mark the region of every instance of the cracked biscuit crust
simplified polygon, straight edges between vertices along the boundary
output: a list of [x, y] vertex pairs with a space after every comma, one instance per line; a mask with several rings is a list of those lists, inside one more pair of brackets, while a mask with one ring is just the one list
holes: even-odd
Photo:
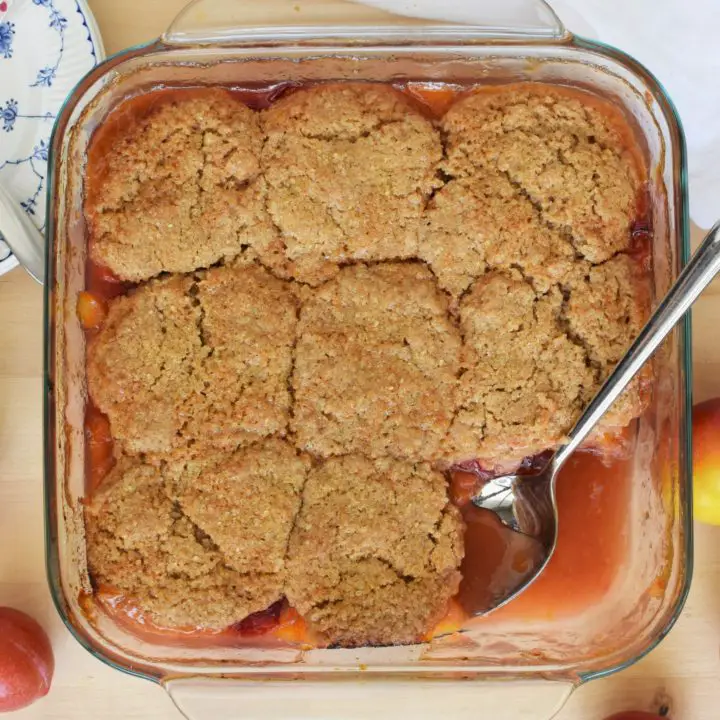
[[[648, 298], [636, 262], [621, 254], [600, 266], [579, 263], [561, 290], [555, 285], [546, 294], [538, 293], [518, 271], [492, 272], [478, 278], [461, 300], [459, 308], [464, 342], [461, 361], [462, 371], [458, 392], [458, 408], [447, 438], [447, 459], [454, 462], [479, 458], [494, 464], [522, 458], [560, 443], [642, 327], [647, 313]], [[599, 432], [616, 430], [629, 424], [645, 408], [652, 371], [649, 367], [622, 394], [600, 424]]]
[[88, 175], [94, 179], [88, 186], [85, 208], [90, 231], [92, 258], [124, 280], [139, 281], [164, 272], [189, 272], [239, 254], [244, 246], [272, 232], [264, 207], [264, 182], [260, 174], [260, 156], [263, 139], [256, 114], [224, 89], [173, 89], [167, 97], [161, 91], [142, 117], [128, 121], [123, 118], [123, 105], [119, 106], [109, 118], [127, 126], [110, 146], [101, 136], [94, 138], [89, 152]]
[[360, 265], [342, 269], [338, 276], [314, 292], [303, 306], [299, 326], [293, 382], [295, 404], [291, 424], [299, 447], [322, 457], [357, 452], [372, 456], [386, 455], [422, 459], [437, 457], [453, 411], [461, 336], [448, 317], [447, 299], [437, 288], [431, 273], [421, 263], [389, 263], [370, 266]]
[[252, 265], [247, 267], [218, 268], [209, 271], [198, 281], [196, 299], [202, 312], [200, 327], [202, 341], [208, 352], [197, 369], [197, 374], [205, 380], [202, 395], [191, 395], [182, 415], [187, 423], [183, 435], [220, 448], [229, 448], [275, 434], [285, 434], [290, 413], [291, 398], [288, 386], [296, 337], [298, 301], [293, 288], [287, 283], [272, 276], [263, 269]]
[[281, 440], [270, 439], [232, 454], [222, 453], [186, 460], [181, 458], [175, 462], [169, 462], [165, 473], [170, 494], [176, 499], [185, 515], [213, 539], [228, 565], [239, 572], [283, 573], [289, 533], [300, 506], [300, 494], [309, 466], [308, 458], [298, 456], [294, 448]]
[[[242, 254], [225, 267], [152, 281], [111, 303], [103, 329], [89, 342], [87, 376], [92, 401], [109, 416], [120, 459], [87, 509], [88, 559], [93, 582], [131, 594], [159, 625], [223, 628], [287, 595], [329, 645], [415, 643], [439, 620], [459, 584], [463, 522], [447, 500], [444, 479], [421, 461], [505, 463], [558, 444], [642, 326], [649, 299], [639, 261], [626, 255], [641, 177], [613, 114], [579, 92], [526, 86], [481, 91], [458, 102], [441, 122], [447, 138], [446, 183], [434, 194], [440, 144], [436, 131], [392, 88], [359, 85], [318, 87], [294, 93], [261, 115], [266, 146], [259, 169], [258, 118], [224, 91], [194, 91], [181, 103], [161, 104], [129, 133], [147, 154], [147, 165], [123, 139], [108, 157], [120, 170], [116, 183], [92, 185], [88, 205], [95, 257], [123, 277], [144, 278], [169, 268], [192, 269], [226, 255]], [[622, 428], [643, 412], [649, 369], [615, 403], [599, 430]], [[316, 468], [281, 439], [288, 431], [297, 447], [325, 459]], [[255, 257], [275, 273], [319, 288], [284, 282], [252, 262]], [[425, 263], [393, 259], [418, 255]], [[121, 453], [146, 453], [142, 460]]]
[[408, 258], [417, 255], [419, 222], [427, 198], [437, 183], [436, 168], [442, 156], [441, 138], [431, 122], [420, 115], [405, 97], [391, 87], [371, 84], [348, 84], [314, 86], [281, 99], [261, 115], [266, 141], [262, 158], [268, 190], [268, 209], [280, 236], [264, 247], [255, 245], [263, 262], [284, 275], [315, 285], [336, 273], [338, 264], [350, 260], [374, 260]]
[[618, 111], [595, 97], [579, 91], [528, 84], [479, 90], [456, 103], [440, 122], [446, 138], [447, 157], [442, 168], [453, 180], [437, 193], [429, 209], [422, 235], [421, 254], [431, 263], [442, 285], [457, 295], [486, 269], [506, 269], [516, 262], [541, 290], [559, 279], [576, 252], [589, 261], [597, 264], [628, 248], [642, 180], [639, 164], [626, 148], [631, 146], [626, 125]]
[[194, 277], [175, 276], [151, 282], [111, 302], [108, 315], [100, 333], [89, 343], [87, 358], [88, 387], [94, 403], [110, 420], [113, 437], [127, 453], [162, 453], [191, 444], [226, 449], [286, 431], [290, 404], [288, 385], [297, 320], [296, 297], [289, 286], [256, 266], [216, 268]]
[[[212, 502], [222, 502], [231, 517], [237, 518], [242, 500], [242, 522], [222, 524], [207, 522], [207, 488], [199, 489], [178, 478], [178, 471], [144, 464], [140, 459], [121, 458], [86, 509], [86, 529], [89, 571], [96, 587], [107, 586], [131, 595], [156, 623], [170, 627], [224, 628], [272, 604], [283, 595], [285, 549], [300, 500], [300, 492], [308, 467], [297, 458], [293, 449], [276, 440], [265, 445], [246, 449], [218, 460], [209, 471], [211, 486], [219, 492]], [[248, 526], [262, 527], [266, 535], [246, 531]], [[278, 503], [282, 511], [268, 514], [267, 507]], [[255, 561], [267, 552], [264, 566]]]
[[[610, 373], [640, 332], [648, 316], [650, 301], [650, 290], [647, 276], [637, 261], [626, 255], [621, 254], [600, 265], [591, 267], [568, 284], [565, 314], [568, 332], [585, 348], [589, 363], [596, 371], [598, 378], [595, 391]], [[653, 375], [652, 364], [647, 364], [608, 411], [600, 423], [600, 429], [623, 428], [642, 413], [647, 404]]]
[[189, 278], [175, 276], [170, 278], [151, 282], [128, 295], [111, 301], [106, 319], [99, 334], [90, 340], [87, 350], [87, 378], [89, 393], [94, 403], [110, 420], [113, 438], [130, 453], [169, 451], [174, 445], [183, 425], [182, 408], [188, 396], [202, 393], [204, 382], [195, 372], [198, 360], [207, 354], [199, 335], [200, 309], [195, 306], [189, 293], [193, 281]]
[[587, 363], [583, 348], [572, 342], [562, 328], [561, 313], [564, 298], [557, 289], [539, 297], [517, 272], [487, 274], [475, 282], [460, 304], [461, 327], [465, 341], [461, 361], [464, 372], [460, 380], [458, 409], [448, 436], [448, 452], [452, 461], [475, 459], [494, 460], [517, 459], [560, 442], [593, 392], [595, 375]]
[[425, 464], [416, 464], [388, 459], [370, 460], [356, 454], [329, 460], [311, 472], [304, 488], [301, 511], [291, 536], [288, 560], [288, 598], [329, 645], [353, 646], [410, 643], [419, 641], [444, 615], [449, 600], [456, 593], [460, 578], [458, 570], [463, 554], [463, 523], [456, 508], [448, 502], [444, 477]]
[[566, 232], [546, 224], [528, 197], [519, 192], [505, 176], [492, 170], [479, 170], [469, 178], [450, 180], [431, 200], [425, 214], [425, 223], [421, 231], [420, 254], [437, 273], [439, 285], [456, 297], [465, 292], [476, 278], [491, 270], [520, 269], [538, 291], [546, 292], [553, 284], [561, 282], [571, 273], [576, 261], [575, 250]]

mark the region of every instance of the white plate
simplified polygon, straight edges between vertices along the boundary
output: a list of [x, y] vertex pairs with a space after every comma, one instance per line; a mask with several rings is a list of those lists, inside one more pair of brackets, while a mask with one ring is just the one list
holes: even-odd
[[[49, 142], [54, 120], [66, 98], [77, 83], [93, 66], [104, 59], [104, 50], [96, 23], [84, 0], [0, 0], [0, 183], [21, 212], [26, 213], [40, 233], [45, 231], [47, 159]], [[0, 275], [17, 266], [18, 261], [0, 238]]]

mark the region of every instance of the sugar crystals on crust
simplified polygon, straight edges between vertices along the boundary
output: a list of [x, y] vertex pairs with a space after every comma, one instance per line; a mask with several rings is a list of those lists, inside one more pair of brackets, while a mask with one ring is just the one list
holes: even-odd
[[540, 219], [550, 227], [568, 232], [576, 250], [591, 262], [601, 262], [628, 248], [630, 241], [630, 226], [637, 212], [636, 201], [642, 179], [638, 164], [627, 148], [631, 145], [626, 122], [617, 109], [593, 96], [576, 90], [527, 83], [509, 87], [481, 89], [456, 103], [443, 118], [442, 127], [447, 137], [447, 158], [443, 168], [452, 177], [472, 180], [476, 175], [493, 177], [500, 173], [537, 208]]
[[[649, 282], [637, 260], [621, 253], [604, 264], [591, 267], [569, 284], [566, 312], [568, 329], [586, 349], [590, 364], [597, 369], [598, 383], [607, 377], [640, 332], [648, 316], [650, 297]], [[650, 362], [630, 384], [601, 420], [601, 428], [623, 428], [641, 414], [648, 402], [649, 388], [653, 370]]]
[[523, 457], [554, 445], [561, 441], [584, 405], [592, 397], [596, 376], [587, 362], [583, 348], [571, 341], [562, 327], [560, 316], [563, 298], [557, 288], [540, 297], [516, 271], [508, 274], [490, 273], [476, 281], [460, 304], [461, 326], [465, 343], [462, 356], [463, 373], [458, 392], [458, 409], [449, 432], [446, 452], [452, 462], [479, 458], [489, 461], [506, 461]]
[[113, 437], [127, 453], [161, 453], [192, 444], [228, 449], [286, 431], [290, 402], [288, 387], [297, 318], [296, 298], [290, 286], [256, 266], [215, 268], [196, 277], [175, 276], [151, 282], [111, 302], [106, 322], [88, 347], [87, 374], [90, 394], [97, 407], [109, 417]]
[[[224, 89], [194, 89], [165, 90], [147, 97], [146, 110], [140, 117], [126, 117], [123, 104], [115, 109], [90, 145], [85, 210], [89, 222], [91, 257], [124, 280], [139, 281], [164, 272], [188, 272], [239, 254], [244, 247], [272, 231], [264, 209], [264, 182], [259, 171], [262, 136], [256, 114]], [[110, 134], [117, 127], [123, 131], [113, 139]]]
[[350, 260], [375, 260], [405, 258], [417, 255], [418, 227], [425, 202], [436, 183], [436, 166], [442, 155], [440, 136], [429, 120], [420, 115], [403, 95], [387, 85], [359, 84], [321, 85], [291, 93], [262, 114], [262, 123], [267, 138], [263, 153], [263, 165], [268, 188], [268, 210], [280, 235], [263, 249], [257, 246], [263, 261], [285, 275], [316, 285], [336, 272], [338, 263]]
[[[159, 626], [223, 628], [271, 605], [283, 595], [285, 547], [300, 500], [300, 491], [305, 478], [306, 464], [297, 458], [293, 449], [275, 440], [268, 445], [242, 450], [217, 462], [211, 471], [211, 486], [218, 491], [217, 501], [225, 504], [230, 520], [240, 498], [252, 497], [251, 501], [242, 503], [242, 522], [209, 522], [208, 503], [207, 487], [201, 489], [178, 479], [177, 471], [145, 464], [140, 459], [120, 459], [86, 509], [86, 527], [89, 571], [95, 585], [127, 593]], [[269, 475], [276, 479], [260, 495], [253, 494]], [[261, 526], [266, 532], [247, 533], [247, 526]], [[267, 509], [275, 501], [281, 510], [268, 515]], [[265, 555], [265, 563], [255, 562]]]
[[270, 439], [230, 454], [219, 453], [188, 459], [182, 458], [169, 462], [166, 472], [169, 492], [187, 517], [211, 537], [228, 565], [239, 572], [283, 573], [288, 537], [300, 505], [300, 495], [309, 465], [308, 459], [298, 456], [294, 448], [282, 440]]
[[110, 303], [107, 317], [99, 334], [90, 340], [87, 351], [87, 377], [89, 393], [96, 406], [109, 417], [113, 438], [130, 453], [169, 451], [174, 445], [184, 423], [182, 409], [189, 396], [201, 393], [205, 381], [194, 372], [200, 360], [207, 354], [198, 331], [201, 313], [189, 293], [193, 281], [180, 275], [152, 282]]
[[419, 642], [444, 615], [449, 600], [456, 593], [460, 578], [458, 570], [463, 554], [463, 524], [457, 509], [448, 502], [444, 477], [425, 464], [404, 462], [384, 458], [372, 461], [356, 454], [329, 460], [311, 472], [304, 488], [302, 508], [289, 542], [287, 598], [305, 617], [326, 643], [353, 646]]
[[359, 265], [343, 269], [335, 278], [311, 294], [301, 310], [293, 382], [295, 406], [291, 425], [300, 448], [323, 457], [358, 451], [373, 456], [387, 455], [420, 459], [436, 457], [452, 416], [460, 347], [460, 334], [449, 318], [447, 299], [437, 288], [431, 273], [421, 263], [391, 263], [369, 266]]

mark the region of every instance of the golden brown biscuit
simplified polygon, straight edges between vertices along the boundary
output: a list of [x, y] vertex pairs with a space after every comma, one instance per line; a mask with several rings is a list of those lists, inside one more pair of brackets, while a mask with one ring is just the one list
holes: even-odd
[[[263, 140], [256, 114], [224, 89], [196, 89], [161, 91], [140, 118], [124, 123], [123, 130], [111, 145], [97, 137], [97, 148], [90, 147], [88, 175], [92, 180], [88, 185], [85, 209], [90, 231], [90, 246], [93, 259], [124, 280], [139, 281], [164, 272], [188, 272], [239, 254], [246, 245], [273, 232], [264, 209], [264, 182], [261, 178], [259, 160]], [[113, 112], [120, 117], [125, 112], [122, 105]]]
[[637, 196], [642, 180], [635, 158], [627, 150], [629, 144], [627, 124], [617, 109], [593, 96], [579, 91], [528, 83], [507, 87], [482, 89], [456, 103], [440, 122], [446, 136], [447, 159], [443, 169], [453, 177], [472, 180], [477, 173], [494, 175], [500, 172], [515, 188], [517, 193], [530, 199], [546, 225], [567, 231], [576, 250], [592, 262], [600, 262], [629, 247], [631, 226], [637, 210]]
[[295, 405], [291, 425], [299, 447], [321, 457], [356, 452], [374, 456], [388, 455], [415, 459], [436, 458], [452, 416], [461, 339], [458, 330], [448, 318], [447, 298], [438, 290], [431, 273], [421, 263], [389, 263], [370, 266], [359, 265], [343, 269], [336, 278], [314, 292], [301, 309], [293, 380]]
[[[481, 458], [491, 466], [521, 459], [560, 443], [638, 333], [648, 312], [647, 293], [635, 260], [623, 254], [599, 266], [578, 263], [562, 291], [555, 286], [546, 294], [538, 293], [519, 272], [489, 273], [477, 280], [459, 304], [464, 343], [461, 362], [463, 371], [458, 388], [458, 409], [447, 437], [447, 458], [452, 462]], [[649, 368], [628, 387], [601, 422], [600, 432], [624, 427], [643, 412], [648, 400], [647, 384], [652, 372]]]
[[444, 615], [449, 600], [457, 590], [460, 578], [458, 570], [463, 554], [463, 523], [456, 508], [449, 503], [443, 476], [422, 463], [416, 464], [387, 459], [369, 460], [356, 454], [328, 460], [310, 473], [303, 492], [302, 508], [289, 543], [287, 597], [329, 645], [353, 646], [419, 642]]
[[288, 387], [297, 327], [297, 300], [292, 286], [273, 277], [266, 270], [251, 265], [247, 267], [232, 267], [209, 270], [197, 283], [195, 299], [203, 313], [199, 327], [203, 345], [209, 351], [202, 359], [196, 373], [205, 380], [202, 395], [192, 394], [183, 408], [183, 419], [187, 424], [182, 434], [205, 444], [227, 449], [268, 436], [286, 433], [291, 401]]
[[[590, 364], [597, 370], [598, 380], [597, 387], [607, 377], [640, 332], [649, 314], [649, 287], [647, 275], [637, 261], [626, 255], [621, 254], [601, 265], [589, 268], [574, 281], [569, 283], [565, 314], [569, 331], [586, 350]], [[646, 406], [649, 398], [649, 383], [652, 378], [652, 365], [648, 364], [612, 406], [601, 422], [601, 428], [624, 427], [641, 414]]]
[[594, 395], [595, 373], [588, 365], [584, 349], [571, 341], [562, 328], [561, 311], [564, 299], [557, 288], [540, 297], [516, 271], [508, 274], [491, 273], [476, 281], [460, 304], [461, 327], [465, 341], [462, 358], [463, 373], [458, 389], [458, 409], [448, 435], [446, 452], [452, 462], [479, 458], [490, 462], [516, 460], [557, 444], [569, 429], [584, 405]]
[[[86, 509], [86, 529], [89, 572], [96, 587], [104, 586], [127, 593], [157, 624], [170, 627], [223, 628], [267, 607], [280, 598], [283, 592], [284, 563], [267, 563], [268, 571], [253, 566], [254, 558], [262, 554], [261, 539], [245, 532], [242, 525], [229, 525], [222, 528], [215, 523], [206, 528], [192, 521], [185, 513], [185, 504], [204, 522], [206, 516], [200, 509], [207, 500], [207, 490], [183, 485], [179, 502], [172, 494], [176, 481], [167, 482], [168, 471], [135, 459], [121, 458]], [[275, 485], [275, 499], [293, 507], [287, 512], [274, 515], [275, 527], [270, 528], [265, 517], [269, 500], [264, 495], [244, 507], [244, 523], [263, 522], [268, 530], [267, 554], [278, 556], [276, 545], [281, 534], [284, 538], [282, 559], [294, 516], [299, 506], [299, 490], [304, 480], [305, 464], [288, 462], [286, 456], [296, 456], [291, 448], [285, 448], [277, 471], [288, 474], [282, 486]], [[254, 490], [261, 476], [243, 469], [243, 462], [255, 454], [265, 454], [264, 460], [270, 463], [280, 450], [274, 442], [265, 448], [247, 450], [225, 460], [224, 468], [215, 467], [215, 479], [226, 489], [235, 484], [238, 498], [248, 494], [250, 485]], [[210, 532], [218, 532], [217, 540]]]
[[388, 86], [367, 84], [321, 85], [296, 92], [276, 103], [261, 116], [267, 140], [263, 152], [263, 166], [268, 187], [268, 208], [280, 237], [263, 247], [255, 242], [262, 261], [284, 275], [315, 285], [337, 272], [337, 264], [353, 259], [368, 260], [407, 258], [417, 255], [419, 221], [426, 200], [436, 183], [436, 167], [442, 155], [440, 139], [431, 122], [420, 115], [403, 95]]
[[113, 437], [124, 451], [132, 453], [161, 453], [193, 444], [228, 449], [286, 431], [290, 402], [288, 386], [297, 319], [296, 299], [291, 288], [259, 267], [220, 267], [194, 277], [175, 276], [151, 282], [112, 302], [101, 332], [89, 343], [87, 365], [88, 387], [94, 403], [110, 420]]
[[190, 291], [193, 285], [192, 278], [175, 276], [165, 279], [153, 281], [126, 296], [113, 300], [100, 333], [89, 342], [87, 353], [87, 379], [90, 396], [97, 407], [109, 417], [113, 437], [119, 446], [133, 453], [167, 451], [176, 446], [184, 423], [182, 409], [189, 397], [202, 392], [206, 381], [195, 371], [207, 353], [198, 330], [201, 316], [200, 308], [194, 304]]
[[420, 256], [431, 265], [441, 287], [457, 297], [469, 287], [475, 279], [489, 270], [519, 268], [536, 289], [545, 292], [553, 285], [564, 281], [571, 272], [576, 261], [576, 254], [567, 233], [545, 223], [531, 201], [516, 189], [503, 174], [482, 168], [476, 169], [471, 177], [450, 181], [434, 195], [427, 209], [420, 237]]
[[[223, 628], [287, 595], [325, 644], [349, 646], [419, 642], [440, 619], [459, 584], [463, 522], [447, 498], [444, 479], [428, 463], [471, 460], [505, 465], [558, 444], [639, 330], [649, 307], [645, 271], [626, 251], [643, 179], [621, 117], [603, 102], [579, 91], [528, 84], [482, 90], [460, 100], [441, 121], [448, 156], [443, 160], [440, 135], [403, 95], [388, 86], [357, 84], [313, 86], [290, 94], [258, 117], [224, 90], [177, 90], [126, 123], [127, 132], [91, 150], [87, 205], [92, 257], [126, 279], [143, 280], [166, 270], [187, 272], [235, 256], [222, 267], [152, 280], [110, 303], [108, 317], [88, 347], [87, 374], [91, 399], [109, 418], [120, 460], [86, 510], [89, 570], [94, 584], [126, 592], [159, 625]], [[644, 410], [648, 394], [649, 373], [631, 385], [607, 415], [598, 432], [624, 427]]]
[[203, 454], [194, 459], [170, 462], [165, 472], [169, 492], [189, 519], [210, 536], [230, 567], [242, 573], [283, 573], [288, 538], [300, 505], [300, 495], [309, 465], [308, 459], [299, 457], [293, 447], [281, 440], [270, 439], [232, 453]]

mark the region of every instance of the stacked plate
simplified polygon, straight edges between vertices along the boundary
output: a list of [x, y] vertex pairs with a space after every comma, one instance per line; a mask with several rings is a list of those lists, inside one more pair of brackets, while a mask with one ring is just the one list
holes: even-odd
[[32, 242], [36, 251], [44, 247], [48, 148], [54, 121], [64, 101], [79, 80], [96, 64], [104, 59], [104, 52], [98, 28], [85, 0], [0, 0], [0, 275], [17, 266], [19, 262], [8, 246], [25, 247]]

